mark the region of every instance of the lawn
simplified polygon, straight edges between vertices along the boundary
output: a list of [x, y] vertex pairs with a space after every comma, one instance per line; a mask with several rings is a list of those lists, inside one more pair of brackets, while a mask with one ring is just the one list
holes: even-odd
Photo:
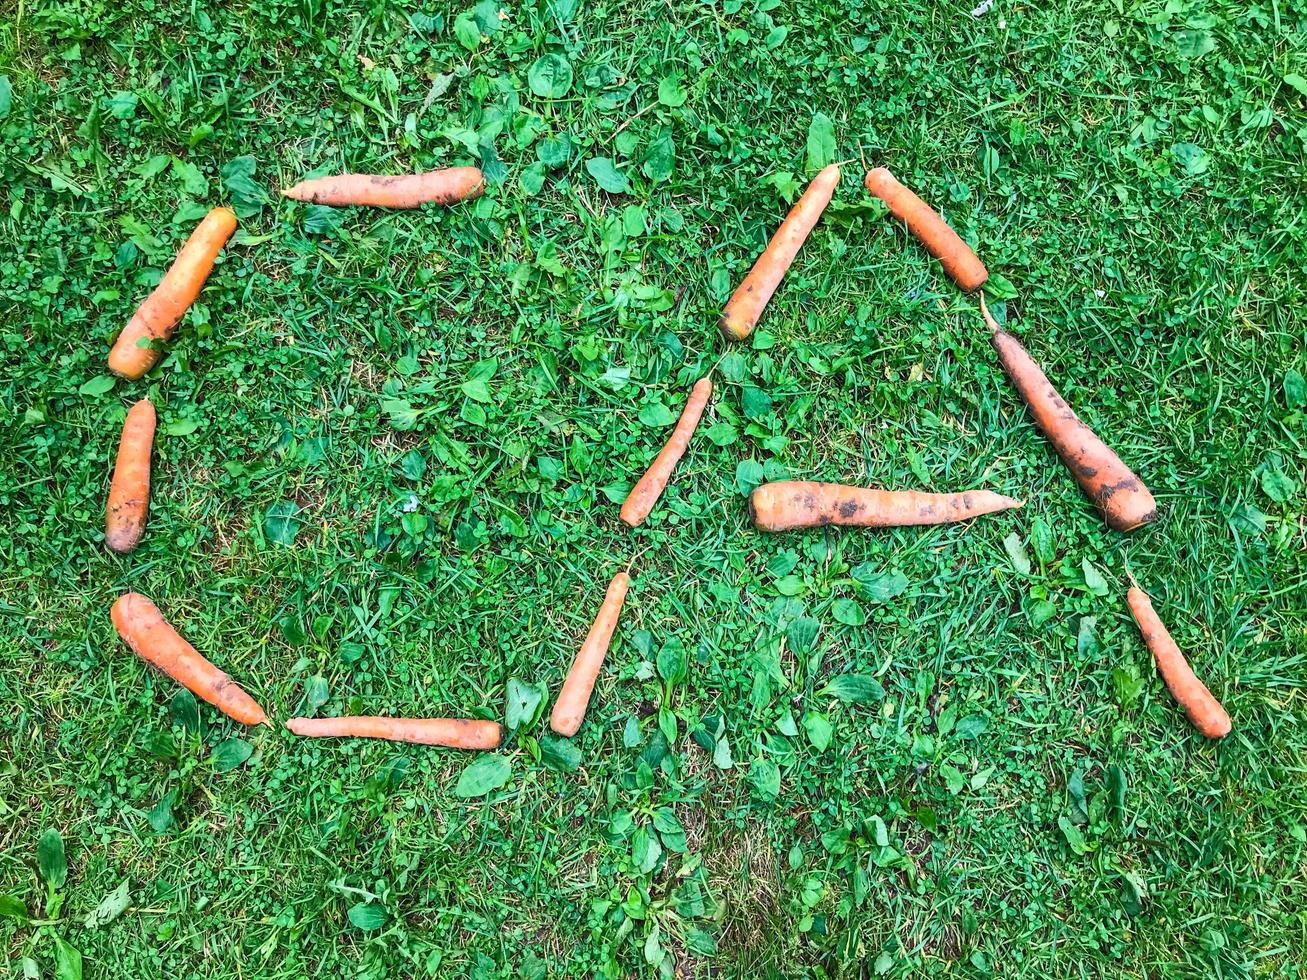
[[[1307, 961], [1307, 383], [1307, 9], [1299, 1], [996, 4], [973, 18], [969, 3], [746, 0], [439, 4], [266, 0], [174, 5], [147, 0], [12, 0], [0, 6], [0, 953], [6, 977], [516, 977], [1298, 977]], [[942, 212], [990, 266], [989, 305], [1159, 499], [1160, 521], [1126, 536], [1109, 530], [1045, 442], [996, 361], [976, 306], [860, 185], [865, 167], [886, 165]], [[745, 496], [758, 482], [789, 477], [934, 491], [988, 488], [1027, 500], [1025, 508], [938, 528], [758, 533], [749, 524]], [[107, 348], [204, 212], [234, 205], [241, 226], [161, 364], [139, 383], [107, 375]], [[183, 635], [265, 704], [276, 725], [245, 730], [135, 658], [110, 626], [108, 606], [128, 589], [150, 595]], [[748, 343], [726, 347], [716, 314], [807, 180], [830, 161], [848, 161], [834, 199]], [[276, 191], [312, 173], [421, 170], [480, 164], [490, 191], [452, 209], [343, 210], [283, 201]], [[279, 724], [293, 714], [469, 715], [513, 724], [498, 758], [390, 743], [296, 739]], [[125, 408], [147, 394], [160, 410], [150, 522], [142, 548], [123, 558], [104, 549], [104, 498]], [[1128, 571], [1138, 579], [1236, 726], [1220, 744], [1201, 739], [1166, 692], [1126, 610]], [[634, 582], [586, 724], [572, 741], [549, 735], [546, 713], [612, 575], [630, 563]], [[620, 500], [666, 439], [691, 383], [715, 365], [716, 393], [690, 450], [649, 522], [634, 532], [617, 520]]]

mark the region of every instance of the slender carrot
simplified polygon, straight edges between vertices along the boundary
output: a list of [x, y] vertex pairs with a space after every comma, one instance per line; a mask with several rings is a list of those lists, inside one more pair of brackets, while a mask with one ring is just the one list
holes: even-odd
[[494, 749], [500, 745], [502, 738], [501, 726], [493, 721], [449, 718], [401, 718], [374, 716], [347, 716], [327, 718], [292, 718], [286, 724], [288, 729], [297, 735], [312, 737], [363, 737], [464, 749]]
[[157, 420], [156, 412], [149, 399], [141, 399], [129, 409], [122, 431], [106, 509], [106, 546], [119, 554], [129, 554], [140, 544], [147, 518], [151, 475], [151, 455]]
[[789, 212], [750, 271], [725, 306], [718, 325], [728, 340], [738, 341], [747, 338], [752, 332], [770, 299], [794, 260], [804, 242], [829, 203], [840, 178], [840, 168], [831, 164], [820, 172]]
[[282, 192], [284, 196], [296, 200], [332, 206], [357, 205], [397, 208], [415, 208], [426, 203], [448, 205], [481, 196], [484, 190], [484, 176], [478, 167], [464, 166], [422, 173], [393, 176], [362, 174], [344, 174], [305, 180]]
[[136, 654], [232, 718], [246, 725], [257, 725], [268, 721], [265, 711], [227, 675], [202, 656], [167, 623], [151, 599], [136, 593], [125, 593], [112, 605], [111, 618], [120, 636]]
[[1128, 605], [1168, 689], [1182, 707], [1197, 730], [1206, 737], [1214, 739], [1222, 738], [1232, 730], [1231, 719], [1223, 707], [1195, 675], [1184, 656], [1155, 611], [1148, 595], [1137, 586], [1132, 586], [1127, 593]]
[[964, 290], [969, 292], [979, 288], [988, 278], [987, 270], [975, 253], [939, 215], [917, 195], [894, 178], [884, 167], [871, 170], [865, 175], [864, 186], [887, 205], [893, 214], [906, 223], [909, 229], [940, 262], [947, 274]]
[[182, 317], [198, 296], [213, 267], [219, 253], [236, 228], [236, 216], [230, 208], [214, 208], [198, 225], [181, 249], [172, 265], [117, 338], [108, 358], [108, 366], [113, 373], [130, 380], [139, 379], [158, 362], [160, 353], [151, 346], [141, 346], [141, 341], [166, 341], [170, 339]]
[[557, 733], [569, 737], [576, 734], [582, 723], [600, 670], [604, 662], [630, 583], [630, 575], [624, 571], [614, 576], [608, 587], [601, 607], [569, 671], [551, 715], [551, 728]]
[[889, 527], [939, 524], [967, 520], [981, 515], [1023, 506], [1022, 502], [987, 490], [946, 493], [880, 490], [808, 481], [780, 481], [759, 486], [752, 493], [749, 506], [752, 521], [759, 530], [775, 532], [832, 525], [844, 526]]
[[628, 495], [620, 511], [620, 518], [633, 529], [646, 519], [663, 492], [677, 463], [684, 453], [706, 407], [712, 391], [711, 378], [706, 376], [696, 382], [672, 434], [649, 468]]

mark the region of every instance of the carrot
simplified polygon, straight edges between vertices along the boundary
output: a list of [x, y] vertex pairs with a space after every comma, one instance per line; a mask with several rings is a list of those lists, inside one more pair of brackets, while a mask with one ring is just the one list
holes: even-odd
[[1223, 707], [1195, 675], [1182, 653], [1155, 611], [1148, 595], [1136, 585], [1131, 587], [1127, 594], [1128, 605], [1167, 687], [1200, 733], [1209, 738], [1222, 738], [1232, 730], [1231, 719]]
[[1023, 506], [1023, 502], [986, 490], [946, 493], [880, 490], [808, 481], [782, 481], [762, 485], [753, 491], [749, 505], [752, 521], [758, 529], [774, 532], [831, 525], [877, 527], [928, 525], [967, 520], [981, 515]]
[[706, 407], [712, 391], [711, 377], [704, 376], [695, 384], [672, 434], [647, 471], [628, 495], [620, 511], [620, 518], [633, 529], [646, 519], [663, 492], [677, 463], [684, 453]]
[[447, 205], [481, 196], [484, 189], [484, 176], [478, 167], [464, 166], [422, 173], [393, 176], [362, 174], [344, 174], [305, 180], [281, 192], [285, 197], [295, 200], [332, 206], [359, 205], [409, 209], [428, 203]]
[[151, 473], [151, 454], [157, 418], [155, 409], [149, 399], [141, 399], [129, 409], [122, 431], [106, 509], [106, 546], [120, 554], [130, 553], [140, 544], [147, 518]]
[[108, 366], [113, 373], [130, 380], [139, 379], [155, 365], [161, 354], [152, 347], [139, 345], [142, 340], [163, 341], [170, 339], [182, 317], [198, 296], [213, 267], [219, 253], [236, 228], [236, 216], [230, 208], [214, 208], [198, 225], [181, 249], [172, 265], [117, 338], [108, 358]]
[[265, 711], [227, 675], [202, 656], [167, 623], [151, 599], [136, 593], [125, 593], [112, 605], [111, 618], [120, 636], [136, 654], [232, 718], [246, 725], [257, 725], [268, 721]]
[[739, 341], [749, 336], [804, 242], [829, 203], [841, 176], [838, 165], [830, 165], [820, 171], [787, 215], [750, 271], [725, 306], [719, 320], [719, 327], [728, 340]]
[[1120, 459], [1075, 413], [1054, 389], [1038, 365], [1019, 342], [1000, 327], [989, 312], [982, 295], [980, 302], [982, 313], [991, 331], [991, 341], [1007, 374], [1028, 406], [1036, 424], [1084, 490], [1102, 512], [1109, 527], [1122, 532], [1129, 531], [1157, 519], [1156, 502], [1148, 489]]
[[614, 576], [609, 585], [602, 605], [569, 671], [551, 715], [551, 728], [557, 733], [569, 737], [576, 734], [583, 720], [600, 670], [604, 662], [630, 583], [630, 575], [624, 571]]
[[988, 278], [987, 270], [975, 253], [940, 216], [916, 194], [897, 181], [887, 169], [882, 167], [871, 170], [864, 177], [864, 187], [887, 205], [892, 213], [907, 224], [909, 229], [940, 262], [946, 272], [963, 290], [970, 292], [979, 288]]
[[500, 745], [502, 738], [501, 725], [491, 721], [447, 718], [401, 718], [370, 716], [348, 716], [328, 718], [291, 718], [285, 726], [296, 735], [314, 737], [363, 737], [464, 749], [494, 749]]

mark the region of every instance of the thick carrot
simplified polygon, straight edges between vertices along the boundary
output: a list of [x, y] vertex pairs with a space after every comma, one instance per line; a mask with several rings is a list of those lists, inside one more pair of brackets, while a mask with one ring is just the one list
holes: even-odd
[[246, 725], [257, 725], [268, 721], [265, 711], [227, 675], [202, 656], [167, 623], [151, 600], [140, 594], [128, 593], [123, 595], [112, 605], [111, 618], [121, 637], [135, 653], [232, 718]]
[[706, 407], [712, 391], [712, 380], [707, 375], [695, 384], [674, 430], [667, 442], [647, 471], [628, 495], [620, 511], [620, 518], [631, 527], [636, 527], [646, 519], [665, 488], [677, 463], [684, 453]]
[[757, 529], [774, 532], [831, 525], [875, 527], [929, 525], [967, 520], [981, 515], [1023, 506], [1022, 502], [987, 490], [946, 493], [880, 490], [808, 481], [782, 481], [761, 485], [752, 492], [749, 506], [751, 517]]
[[129, 409], [122, 431], [106, 509], [106, 546], [119, 554], [130, 553], [140, 544], [147, 518], [151, 475], [151, 455], [157, 420], [156, 412], [149, 399], [141, 399]]
[[840, 178], [840, 168], [831, 164], [820, 172], [789, 212], [750, 271], [725, 306], [719, 320], [719, 327], [728, 340], [738, 341], [747, 338], [752, 332], [770, 299], [794, 260], [804, 242], [829, 203]]
[[165, 341], [170, 339], [182, 317], [198, 296], [213, 267], [219, 253], [236, 228], [236, 216], [230, 208], [215, 208], [201, 221], [183, 246], [172, 265], [117, 338], [108, 358], [108, 366], [113, 373], [130, 380], [137, 380], [155, 365], [161, 353], [150, 346], [140, 346], [141, 341]]
[[1155, 611], [1149, 596], [1138, 587], [1133, 585], [1127, 593], [1128, 604], [1146, 645], [1153, 655], [1157, 666], [1167, 687], [1200, 733], [1209, 738], [1222, 738], [1232, 730], [1231, 719], [1223, 707], [1195, 675], [1182, 653]]
[[281, 192], [286, 197], [305, 202], [334, 206], [357, 205], [397, 208], [415, 208], [428, 202], [447, 205], [481, 196], [484, 189], [484, 176], [478, 167], [464, 166], [422, 173], [393, 176], [362, 174], [344, 174], [305, 180]]
[[577, 733], [582, 723], [600, 670], [604, 662], [630, 583], [628, 572], [619, 572], [611, 581], [600, 609], [570, 669], [551, 715], [551, 728], [557, 733], [569, 737]]
[[864, 186], [887, 205], [893, 214], [906, 223], [909, 229], [940, 262], [947, 274], [964, 290], [970, 292], [980, 287], [988, 278], [987, 270], [975, 253], [939, 215], [917, 195], [894, 178], [884, 167], [871, 170], [865, 175]]
[[463, 749], [494, 749], [500, 745], [502, 738], [501, 726], [493, 721], [446, 718], [402, 718], [371, 716], [347, 716], [327, 718], [292, 718], [286, 724], [288, 729], [297, 735], [313, 737], [352, 737], [373, 738]]
[[1148, 489], [1108, 446], [1082, 421], [1054, 389], [1038, 365], [1019, 342], [1000, 327], [989, 312], [982, 295], [980, 302], [982, 313], [991, 331], [991, 341], [1007, 374], [1027, 405], [1036, 424], [1093, 502], [1099, 507], [1108, 526], [1125, 533], [1157, 518], [1156, 502]]

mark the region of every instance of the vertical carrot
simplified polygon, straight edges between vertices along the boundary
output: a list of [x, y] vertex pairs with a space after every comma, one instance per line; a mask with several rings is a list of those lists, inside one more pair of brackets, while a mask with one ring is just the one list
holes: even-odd
[[628, 495], [620, 511], [620, 518], [631, 527], [636, 527], [646, 519], [665, 488], [677, 463], [684, 453], [705, 409], [712, 391], [711, 378], [706, 376], [696, 383], [671, 436], [650, 467]]
[[141, 399], [129, 409], [122, 431], [106, 509], [106, 546], [121, 554], [130, 553], [140, 544], [147, 518], [151, 475], [151, 455], [157, 420], [155, 409], [149, 399]]
[[887, 205], [893, 214], [906, 223], [912, 233], [941, 264], [948, 275], [964, 290], [970, 292], [980, 287], [988, 278], [987, 270], [975, 253], [939, 215], [917, 195], [894, 178], [890, 171], [883, 167], [873, 169], [865, 175], [864, 186]]
[[600, 670], [604, 662], [630, 583], [630, 575], [624, 571], [614, 576], [608, 587], [601, 607], [570, 669], [551, 715], [551, 728], [557, 733], [569, 737], [576, 734], [584, 718]]

